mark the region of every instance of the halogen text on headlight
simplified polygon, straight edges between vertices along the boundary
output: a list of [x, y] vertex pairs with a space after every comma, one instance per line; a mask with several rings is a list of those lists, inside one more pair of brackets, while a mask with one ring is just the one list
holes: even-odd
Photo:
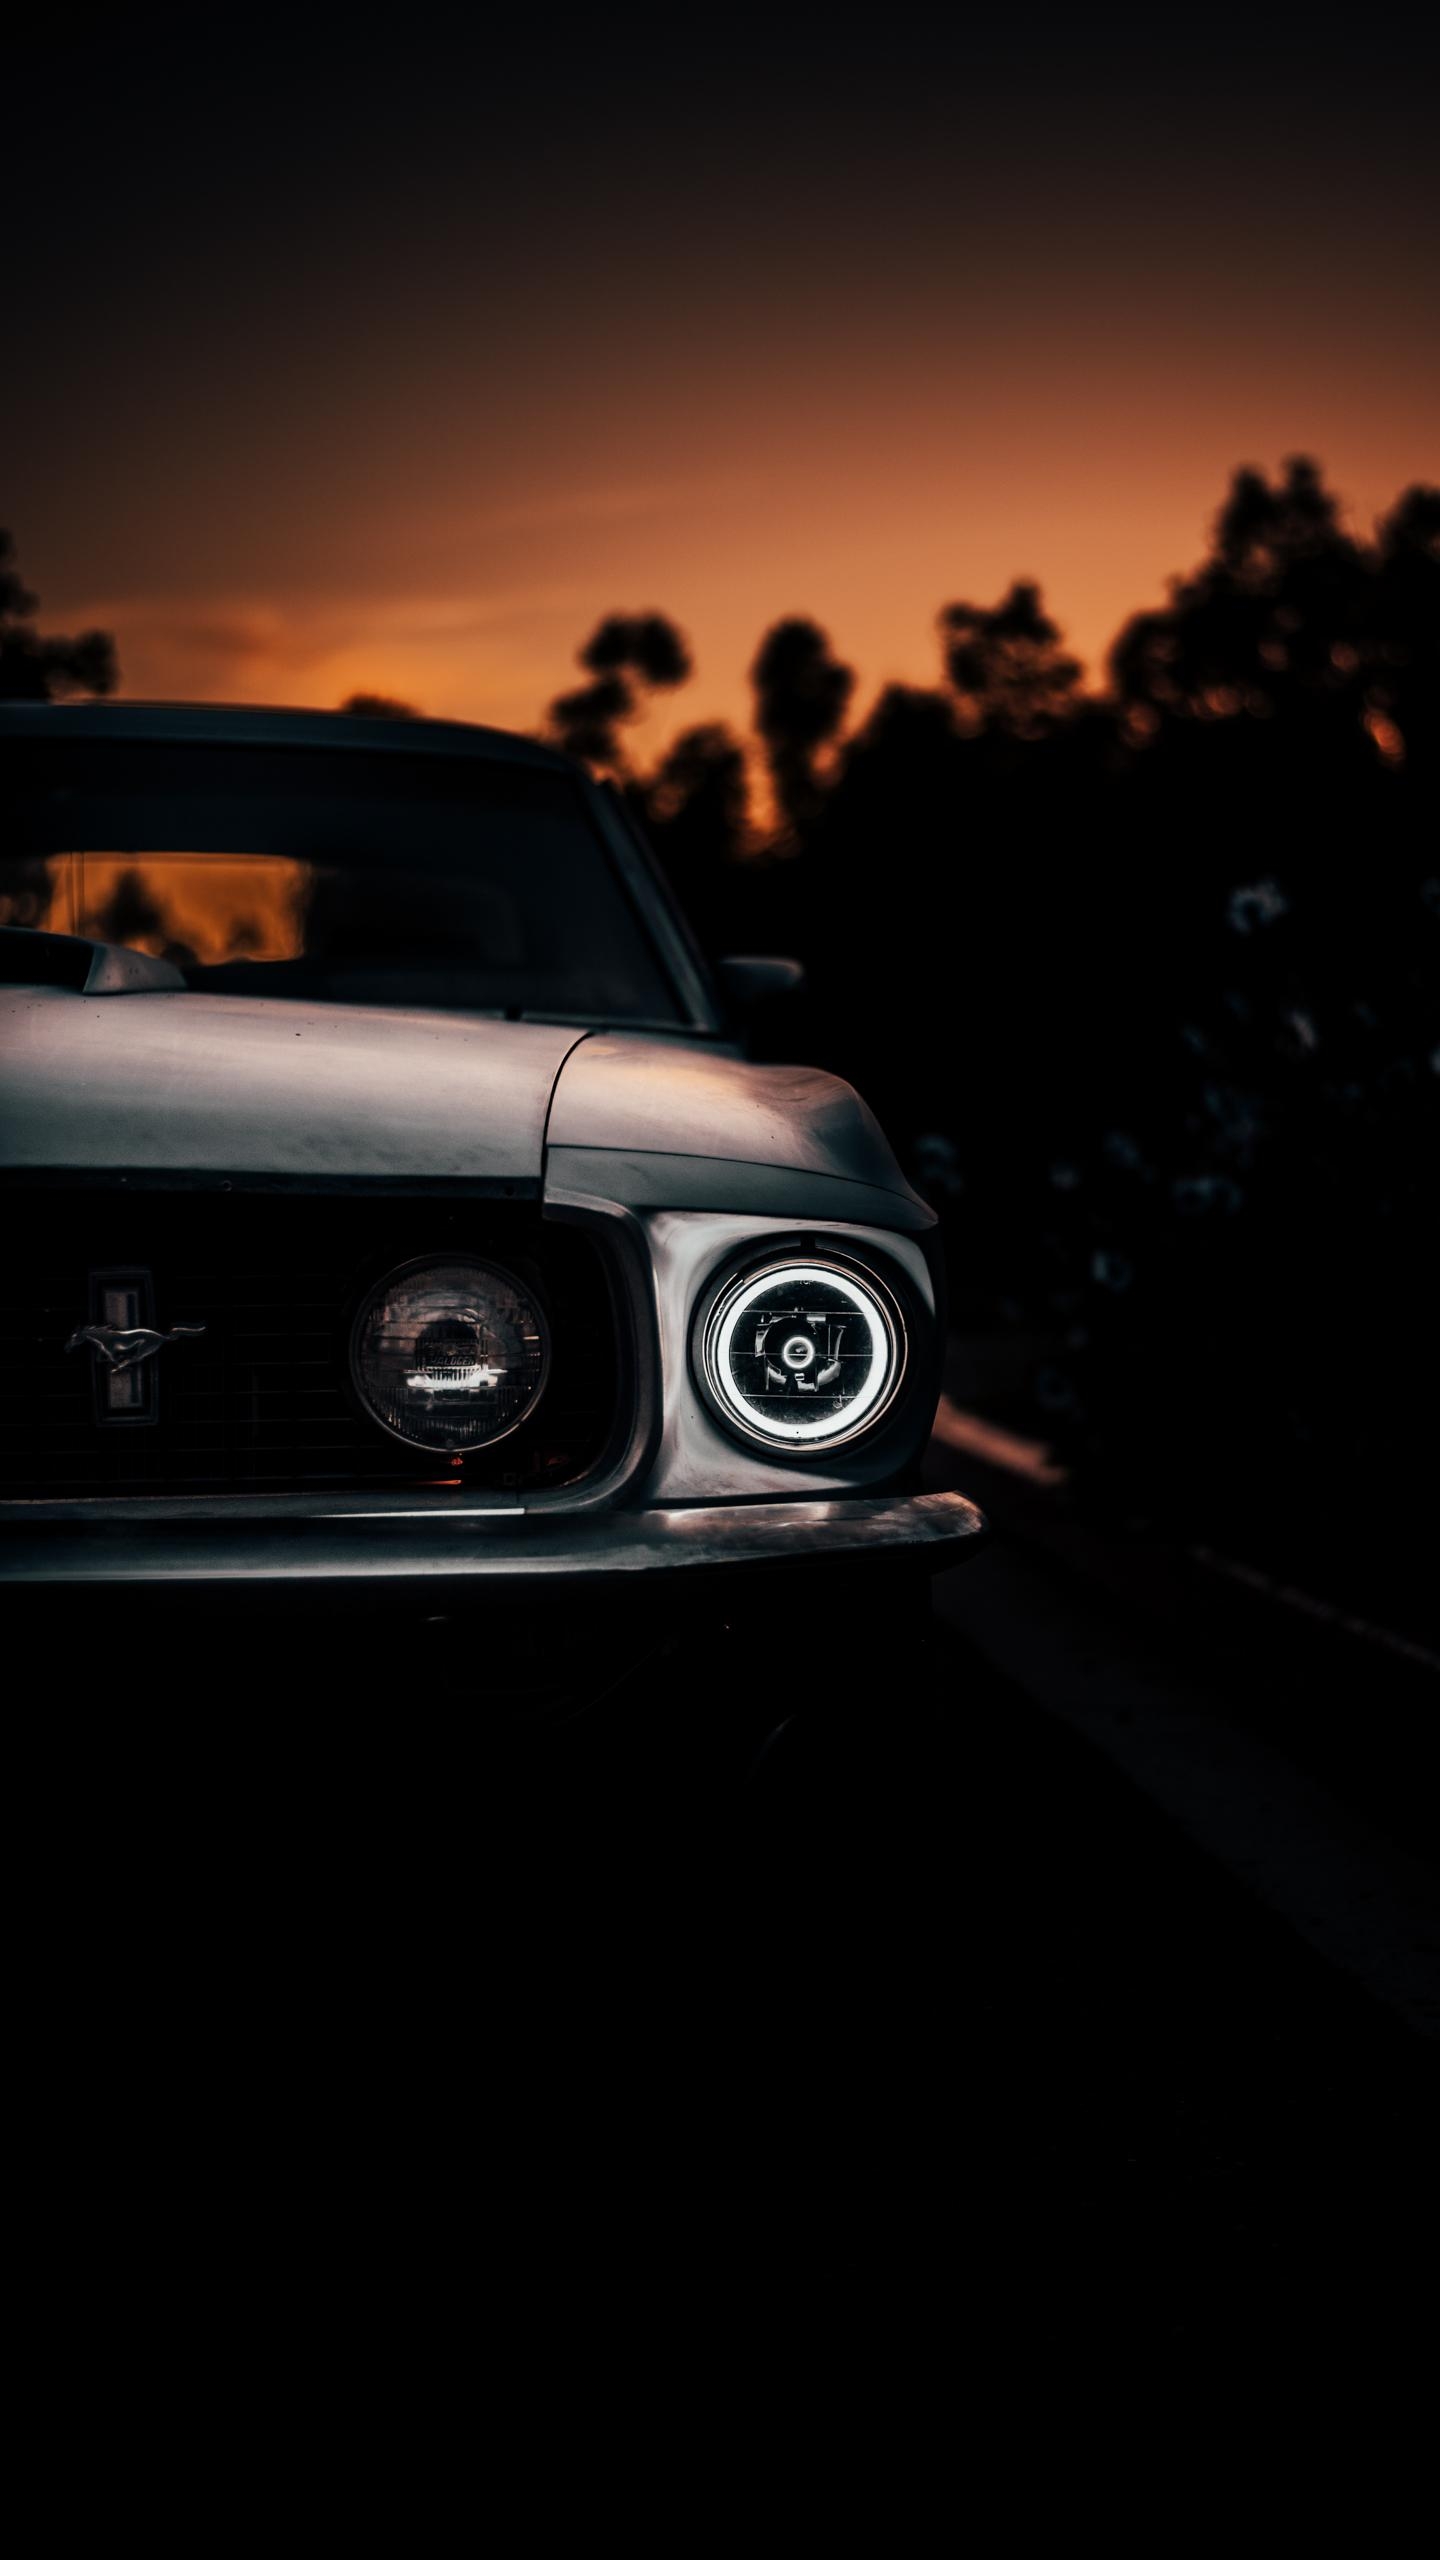
[[359, 1307], [351, 1337], [351, 1365], [355, 1386], [366, 1408], [388, 1432], [421, 1448], [454, 1453], [480, 1448], [512, 1432], [533, 1409], [543, 1391], [549, 1367], [549, 1339], [544, 1317], [535, 1300], [514, 1276], [477, 1259], [461, 1255], [403, 1266], [376, 1285]]
[[905, 1337], [899, 1307], [875, 1277], [819, 1259], [781, 1263], [739, 1275], [721, 1290], [705, 1320], [699, 1350], [704, 1382], [726, 1419], [748, 1436], [778, 1446], [830, 1445], [847, 1439], [876, 1422], [895, 1395], [904, 1367]]

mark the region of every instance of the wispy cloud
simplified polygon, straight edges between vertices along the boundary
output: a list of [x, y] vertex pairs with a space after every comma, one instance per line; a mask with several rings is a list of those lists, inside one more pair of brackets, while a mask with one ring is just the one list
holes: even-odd
[[462, 537], [542, 531], [654, 520], [670, 514], [689, 514], [731, 504], [743, 504], [756, 491], [756, 475], [734, 472], [632, 485], [557, 491], [518, 500], [509, 505], [459, 519], [453, 530]]
[[123, 691], [133, 698], [335, 703], [355, 689], [400, 693], [427, 710], [527, 727], [536, 721], [594, 604], [587, 591], [558, 580], [477, 599], [442, 595], [309, 597], [296, 605], [267, 597], [220, 597], [198, 602], [141, 596], [86, 599], [81, 618], [117, 634]]

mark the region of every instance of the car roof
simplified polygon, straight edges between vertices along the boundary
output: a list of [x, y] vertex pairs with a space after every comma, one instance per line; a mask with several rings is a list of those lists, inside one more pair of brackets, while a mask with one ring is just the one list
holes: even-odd
[[344, 712], [214, 704], [91, 701], [56, 703], [0, 701], [0, 738], [81, 737], [164, 743], [318, 747], [376, 752], [429, 753], [537, 766], [586, 778], [571, 758], [531, 738], [477, 724], [406, 717], [368, 717]]

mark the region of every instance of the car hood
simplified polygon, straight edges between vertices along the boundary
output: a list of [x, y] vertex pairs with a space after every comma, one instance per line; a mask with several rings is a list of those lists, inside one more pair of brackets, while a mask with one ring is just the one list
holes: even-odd
[[547, 1188], [594, 1191], [643, 1207], [752, 1208], [763, 1214], [824, 1217], [877, 1217], [883, 1222], [928, 1227], [934, 1217], [909, 1186], [877, 1121], [853, 1087], [829, 1073], [801, 1065], [745, 1062], [720, 1048], [599, 1032], [574, 1051], [563, 1066], [552, 1107], [547, 1145]]
[[0, 991], [0, 1161], [12, 1169], [196, 1173], [426, 1182], [465, 1179], [539, 1187], [550, 1098], [564, 1058], [586, 1035], [574, 1026], [502, 1021], [461, 1015], [300, 1004], [239, 996], [165, 993], [86, 997], [55, 986]]

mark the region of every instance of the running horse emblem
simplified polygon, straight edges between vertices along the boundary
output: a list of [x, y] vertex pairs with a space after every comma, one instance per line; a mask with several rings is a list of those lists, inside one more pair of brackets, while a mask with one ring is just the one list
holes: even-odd
[[153, 1357], [168, 1344], [179, 1339], [203, 1335], [207, 1328], [202, 1324], [178, 1324], [168, 1332], [145, 1327], [119, 1327], [91, 1323], [73, 1332], [66, 1345], [66, 1351], [89, 1345], [109, 1370], [118, 1374], [132, 1370]]

